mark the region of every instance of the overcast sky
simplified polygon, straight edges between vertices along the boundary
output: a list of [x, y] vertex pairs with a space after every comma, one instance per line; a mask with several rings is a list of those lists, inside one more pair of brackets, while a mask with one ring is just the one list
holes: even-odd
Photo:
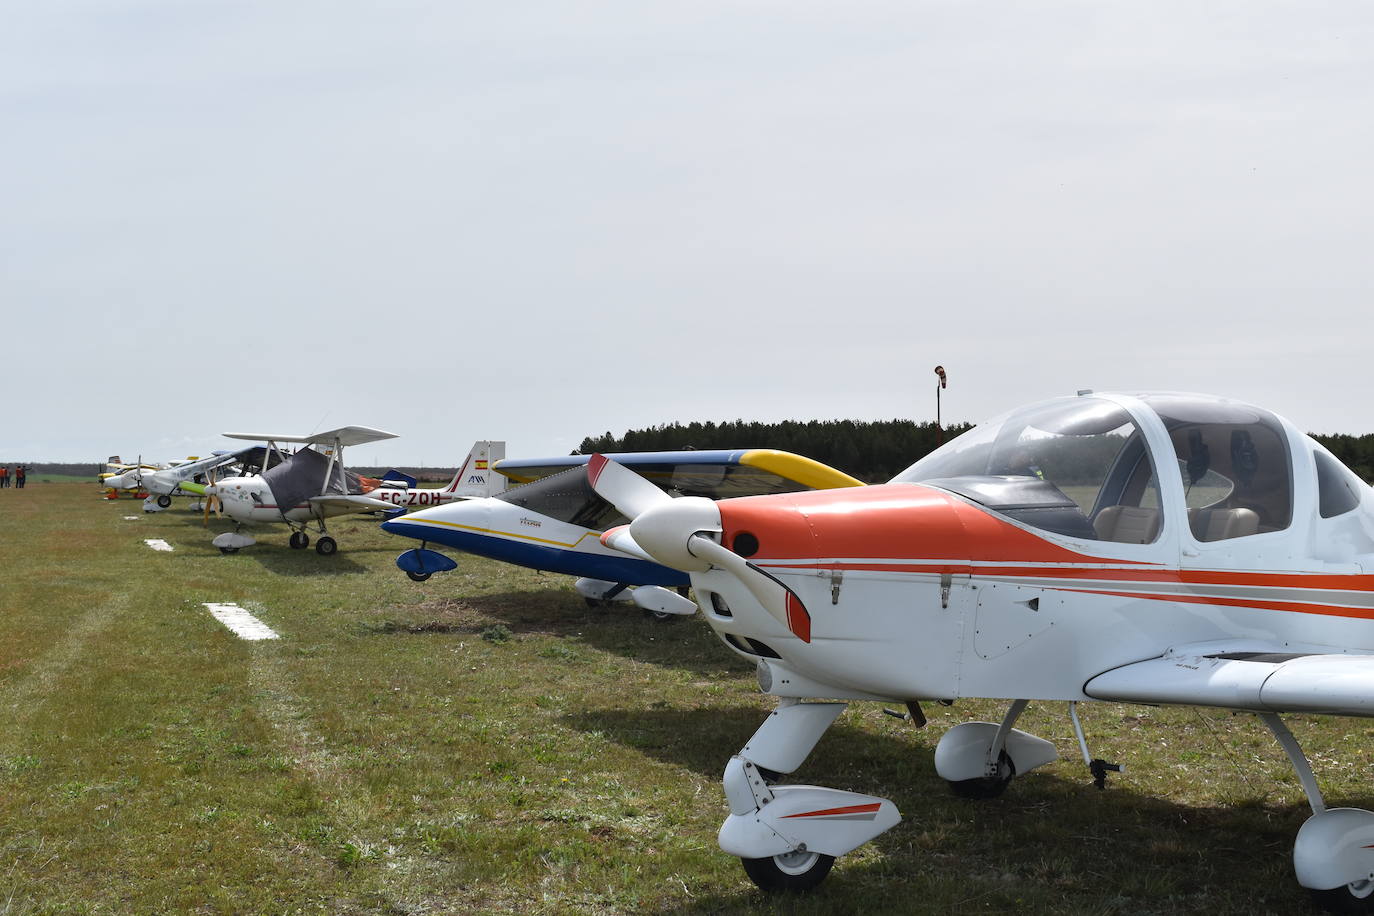
[[402, 438], [350, 451], [350, 464], [457, 464], [475, 438], [507, 439], [510, 455], [566, 454], [590, 434], [690, 419], [934, 418], [934, 364], [949, 368], [944, 418], [978, 420], [1027, 401], [1093, 388], [1167, 388], [1227, 394], [1270, 406], [1310, 431], [1374, 432], [1370, 343], [1374, 198], [1374, 5], [1351, 2], [825, 2], [534, 3], [55, 0], [5, 4], [0, 66], [0, 460], [93, 460], [114, 453], [169, 458], [231, 445], [221, 430], [303, 433], [350, 424], [377, 426]]

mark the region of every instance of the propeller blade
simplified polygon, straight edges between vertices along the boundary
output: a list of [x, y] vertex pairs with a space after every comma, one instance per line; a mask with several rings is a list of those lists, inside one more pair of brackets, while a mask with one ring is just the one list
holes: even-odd
[[588, 481], [597, 493], [615, 506], [623, 515], [632, 520], [654, 505], [671, 502], [673, 498], [643, 477], [601, 454], [591, 456], [587, 467]]
[[765, 609], [802, 641], [807, 643], [811, 642], [811, 617], [800, 598], [778, 579], [727, 548], [698, 533], [688, 541], [688, 550], [695, 555], [731, 573], [744, 584]]
[[630, 533], [629, 526], [619, 526], [603, 533], [600, 538], [601, 543], [605, 546], [623, 553], [652, 562], [657, 562], [651, 555], [637, 544]]

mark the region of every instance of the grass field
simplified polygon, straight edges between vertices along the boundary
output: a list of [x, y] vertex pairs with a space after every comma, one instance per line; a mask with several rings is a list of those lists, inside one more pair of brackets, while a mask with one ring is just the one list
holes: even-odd
[[[814, 896], [778, 901], [763, 898], [714, 840], [726, 810], [719, 773], [773, 705], [756, 691], [751, 667], [727, 653], [698, 618], [661, 625], [627, 609], [587, 610], [566, 579], [465, 557], [458, 570], [417, 586], [394, 569], [393, 557], [412, 543], [382, 534], [371, 520], [343, 520], [330, 527], [341, 547], [334, 558], [286, 548], [286, 529], [261, 529], [259, 546], [224, 557], [208, 541], [228, 524], [176, 509], [145, 517], [136, 500], [104, 501], [93, 482], [42, 485], [0, 495], [0, 913], [849, 913], [910, 912], [1239, 913], [1307, 911], [1306, 895], [1291, 878], [1290, 845], [1308, 810], [1281, 751], [1255, 719], [1220, 712], [1092, 705], [1082, 712], [1095, 753], [1128, 766], [1102, 793], [1089, 784], [1062, 704], [1033, 705], [1020, 726], [1057, 742], [1063, 760], [1015, 781], [1004, 797], [988, 803], [955, 799], [934, 773], [931, 754], [941, 732], [960, 721], [1001, 717], [997, 703], [932, 706], [930, 727], [917, 731], [868, 704], [854, 704], [823, 739], [795, 779], [891, 797], [906, 817], [899, 826], [841, 861]], [[1362, 720], [1293, 718], [1332, 803], [1374, 807], [1369, 771], [1374, 725]], [[279, 641], [243, 642], [210, 616], [202, 603], [236, 601], [280, 633]], [[153, 552], [142, 539], [165, 538], [175, 551]]]

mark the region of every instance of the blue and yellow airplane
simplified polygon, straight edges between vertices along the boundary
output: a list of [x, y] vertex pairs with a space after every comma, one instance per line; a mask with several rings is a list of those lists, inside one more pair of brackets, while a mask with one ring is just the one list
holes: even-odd
[[[422, 510], [382, 523], [383, 530], [421, 541], [421, 546], [401, 554], [396, 563], [414, 581], [424, 581], [434, 573], [456, 568], [457, 562], [428, 546], [436, 544], [530, 568], [578, 576], [577, 591], [592, 605], [628, 599], [655, 616], [690, 615], [697, 606], [683, 595], [690, 581], [686, 574], [601, 543], [602, 532], [629, 522], [608, 502], [596, 494], [587, 481], [585, 469], [590, 455], [535, 459], [502, 459], [492, 468], [516, 485], [497, 495]], [[770, 449], [622, 453], [613, 457], [673, 496], [702, 496], [714, 499], [863, 485], [861, 481], [828, 466], [796, 454]]]

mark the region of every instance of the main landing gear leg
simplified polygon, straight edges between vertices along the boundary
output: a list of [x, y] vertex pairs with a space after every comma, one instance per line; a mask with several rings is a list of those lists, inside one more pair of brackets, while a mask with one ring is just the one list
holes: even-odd
[[1108, 762], [1099, 758], [1093, 758], [1089, 751], [1084, 733], [1077, 712], [1077, 701], [1069, 701], [1069, 713], [1085, 764], [1088, 768], [1093, 778], [1094, 784], [1099, 790], [1104, 790], [1108, 773], [1113, 772], [1121, 773], [1125, 769], [1122, 765]]
[[732, 812], [720, 829], [718, 840], [723, 851], [740, 857], [745, 871], [760, 889], [770, 892], [811, 890], [826, 877], [836, 857], [850, 852], [898, 823], [901, 817], [893, 803], [887, 799], [816, 786], [774, 786], [770, 780], [799, 768], [833, 720], [848, 706], [844, 703], [802, 703], [794, 698], [784, 698], [741, 750], [727, 765], [722, 782]]
[[1300, 829], [1295, 840], [1293, 854], [1295, 873], [1299, 884], [1309, 889], [1318, 905], [1327, 911], [1339, 913], [1374, 913], [1374, 812], [1352, 808], [1327, 808], [1311, 768], [1299, 744], [1277, 714], [1262, 713], [1258, 716], [1269, 728], [1289, 758], [1302, 785], [1313, 814]]
[[935, 765], [938, 774], [948, 782], [952, 791], [962, 797], [981, 799], [992, 798], [1001, 795], [1014, 776], [1057, 759], [1057, 752], [1052, 743], [1014, 728], [1014, 724], [1027, 706], [1029, 700], [1019, 699], [1013, 702], [1000, 725], [986, 722], [966, 722], [955, 727], [942, 736], [935, 750]]
[[321, 517], [318, 524], [318, 528], [320, 535], [316, 542], [316, 550], [318, 554], [325, 556], [334, 554], [337, 550], [337, 543], [332, 537], [328, 536], [324, 521]]

